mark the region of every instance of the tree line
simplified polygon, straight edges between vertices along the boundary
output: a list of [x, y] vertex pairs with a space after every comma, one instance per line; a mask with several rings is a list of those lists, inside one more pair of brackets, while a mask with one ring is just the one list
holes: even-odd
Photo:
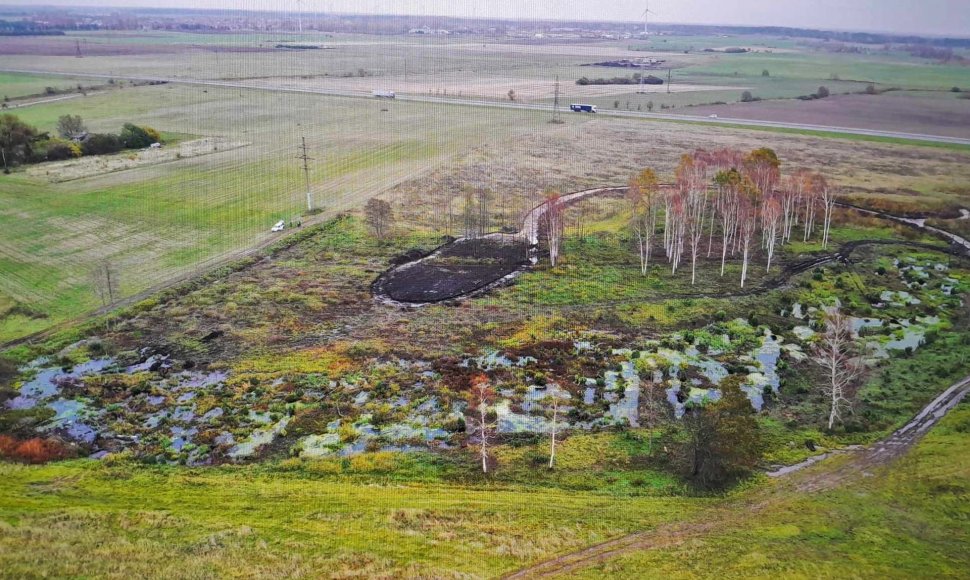
[[0, 115], [0, 149], [5, 173], [9, 173], [10, 168], [17, 165], [78, 158], [87, 155], [98, 155], [116, 153], [125, 149], [141, 149], [162, 141], [160, 133], [151, 127], [125, 123], [118, 133], [89, 133], [82, 117], [74, 115], [64, 115], [59, 118], [56, 127], [56, 136], [41, 131], [11, 114]]
[[[626, 199], [630, 213], [629, 230], [634, 240], [642, 274], [646, 275], [656, 251], [661, 249], [673, 275], [689, 263], [692, 284], [696, 283], [697, 259], [720, 252], [720, 275], [724, 277], [729, 258], [741, 261], [740, 284], [743, 289], [748, 277], [753, 253], [760, 248], [766, 257], [765, 270], [770, 271], [779, 247], [796, 239], [807, 242], [820, 235], [823, 249], [828, 247], [837, 192], [821, 174], [801, 168], [784, 177], [781, 172], [781, 163], [773, 149], [761, 148], [747, 153], [731, 149], [699, 150], [682, 156], [675, 172], [675, 184], [662, 186], [654, 169], [645, 168], [630, 179]], [[547, 210], [543, 216], [543, 232], [552, 266], [559, 261], [564, 230], [564, 205], [557, 194], [547, 197]]]

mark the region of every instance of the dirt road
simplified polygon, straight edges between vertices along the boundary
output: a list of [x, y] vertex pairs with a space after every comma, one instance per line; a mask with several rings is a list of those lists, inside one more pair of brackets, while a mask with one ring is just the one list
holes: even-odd
[[[950, 387], [925, 407], [909, 422], [887, 438], [868, 447], [852, 452], [852, 458], [834, 469], [803, 470], [819, 461], [811, 460], [768, 474], [776, 477], [791, 478], [794, 489], [801, 492], [814, 492], [834, 488], [857, 477], [869, 474], [869, 470], [888, 464], [903, 455], [970, 392], [970, 375]], [[656, 529], [627, 535], [537, 564], [504, 576], [507, 579], [549, 578], [570, 573], [634, 551], [671, 547], [729, 526], [737, 510], [728, 505], [711, 512], [705, 512], [703, 520], [666, 525]], [[771, 504], [766, 500], [754, 505], [747, 504], [742, 507], [746, 514], [759, 511]]]

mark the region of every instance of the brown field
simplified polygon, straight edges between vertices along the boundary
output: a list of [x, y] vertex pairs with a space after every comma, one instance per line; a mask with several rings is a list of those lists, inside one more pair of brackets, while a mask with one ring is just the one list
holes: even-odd
[[694, 107], [676, 111], [686, 115], [705, 115], [716, 114], [720, 117], [846, 127], [877, 130], [890, 130], [903, 132], [965, 138], [970, 138], [970, 100], [956, 98], [956, 95], [929, 95], [925, 93], [886, 93], [879, 95], [838, 95], [819, 100], [805, 101], [791, 99]]
[[970, 207], [970, 193], [957, 185], [970, 180], [970, 153], [960, 151], [734, 129], [715, 129], [705, 126], [566, 115], [566, 125], [544, 127], [531, 138], [517, 138], [501, 143], [490, 143], [485, 157], [480, 149], [466, 154], [456, 163], [391, 189], [384, 197], [401, 205], [398, 210], [418, 222], [447, 220], [450, 203], [459, 226], [461, 201], [459, 193], [463, 187], [484, 187], [493, 192], [493, 209], [501, 215], [493, 225], [514, 225], [549, 189], [564, 192], [609, 185], [623, 185], [634, 172], [645, 167], [655, 168], [663, 181], [671, 180], [681, 153], [696, 149], [737, 148], [745, 151], [764, 146], [775, 148], [786, 172], [797, 167], [818, 167], [846, 193], [860, 199], [872, 195], [899, 199], [911, 204], [942, 208]]

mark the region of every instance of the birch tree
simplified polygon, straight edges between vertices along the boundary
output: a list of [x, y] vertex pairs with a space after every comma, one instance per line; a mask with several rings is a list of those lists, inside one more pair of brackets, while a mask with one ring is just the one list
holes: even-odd
[[495, 393], [485, 375], [477, 375], [472, 380], [471, 389], [467, 396], [470, 410], [473, 415], [473, 432], [478, 440], [478, 452], [483, 473], [488, 473], [489, 441], [495, 426], [490, 420], [491, 407], [494, 403]]
[[766, 271], [769, 272], [775, 249], [779, 236], [779, 230], [783, 228], [782, 219], [782, 204], [779, 200], [777, 195], [767, 195], [763, 198], [762, 207], [762, 223], [765, 241], [765, 247], [767, 254], [767, 264]]
[[668, 195], [665, 201], [667, 206], [666, 219], [669, 225], [666, 251], [671, 267], [671, 273], [675, 274], [680, 264], [683, 253], [686, 227], [685, 218], [685, 196], [683, 192], [678, 191]]
[[841, 421], [844, 413], [851, 413], [858, 383], [864, 368], [861, 362], [854, 354], [857, 348], [852, 331], [851, 319], [841, 313], [837, 307], [829, 311], [825, 318], [825, 331], [819, 337], [813, 348], [812, 358], [825, 372], [825, 379], [819, 386], [819, 391], [827, 399], [829, 410], [827, 425], [830, 431], [833, 427], [836, 420]]
[[546, 202], [546, 209], [542, 215], [542, 220], [547, 240], [550, 260], [552, 267], [556, 266], [559, 258], [564, 230], [564, 212], [565, 208], [560, 196], [554, 193], [548, 196]]
[[816, 179], [815, 185], [817, 193], [822, 203], [823, 209], [823, 236], [822, 245], [823, 249], [827, 249], [830, 236], [831, 222], [837, 200], [837, 193], [835, 189], [828, 184], [824, 177], [819, 175]]
[[735, 169], [727, 171], [722, 171], [717, 174], [714, 181], [720, 192], [717, 198], [718, 204], [716, 209], [719, 216], [722, 242], [721, 254], [722, 253], [720, 276], [724, 277], [728, 249], [737, 235], [739, 216], [739, 196], [742, 180], [741, 174]]
[[114, 266], [107, 258], [96, 265], [91, 271], [92, 284], [103, 306], [107, 306], [115, 302], [119, 295], [118, 275]]
[[561, 403], [570, 396], [556, 384], [552, 384], [549, 388], [546, 396], [551, 399], [551, 404], [552, 408], [550, 432], [551, 437], [550, 442], [550, 454], [548, 466], [550, 470], [553, 468], [555, 463], [557, 439], [561, 427], [559, 423], [559, 419]]
[[814, 233], [819, 194], [817, 186], [819, 176], [818, 174], [807, 176], [807, 184], [803, 193], [803, 213], [804, 229], [803, 242], [808, 242], [812, 237]]
[[752, 241], [757, 231], [758, 219], [758, 207], [756, 203], [755, 190], [749, 180], [742, 184], [742, 190], [739, 194], [738, 215], [738, 237], [742, 255], [741, 288], [743, 288], [746, 281]]
[[780, 161], [774, 151], [768, 148], [762, 148], [752, 151], [746, 158], [744, 164], [745, 173], [748, 175], [763, 195], [767, 195], [774, 191], [780, 176]]
[[794, 226], [798, 220], [798, 213], [801, 199], [806, 188], [806, 171], [800, 170], [794, 174], [787, 177], [784, 182], [781, 192], [781, 198], [780, 200], [783, 218], [782, 243], [786, 243], [790, 240]]
[[696, 283], [696, 265], [704, 230], [704, 225], [708, 194], [706, 184], [700, 183], [695, 183], [685, 196], [685, 228], [691, 255], [691, 285]]
[[627, 199], [631, 207], [631, 228], [636, 238], [641, 268], [641, 273], [644, 277], [647, 273], [656, 229], [658, 178], [652, 169], [645, 169], [631, 179], [628, 190]]

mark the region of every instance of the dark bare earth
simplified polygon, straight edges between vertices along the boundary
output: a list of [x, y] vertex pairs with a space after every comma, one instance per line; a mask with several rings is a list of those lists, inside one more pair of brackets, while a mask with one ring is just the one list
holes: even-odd
[[426, 258], [400, 266], [385, 273], [375, 282], [373, 287], [375, 295], [404, 303], [434, 303], [468, 295], [480, 291], [529, 264], [528, 245], [524, 240], [510, 236], [493, 236], [482, 238], [462, 239], [443, 246]]

